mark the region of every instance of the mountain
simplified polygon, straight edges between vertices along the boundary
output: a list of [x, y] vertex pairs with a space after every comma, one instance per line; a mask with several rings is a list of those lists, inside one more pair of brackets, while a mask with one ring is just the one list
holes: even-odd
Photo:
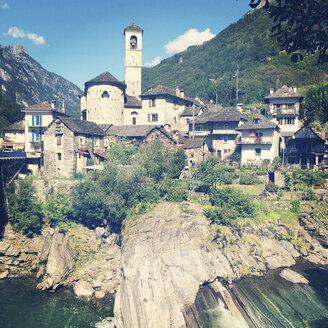
[[8, 100], [25, 106], [35, 104], [41, 102], [55, 100], [60, 101], [65, 100], [65, 107], [69, 110], [79, 106], [78, 95], [82, 92], [77, 86], [60, 76], [45, 69], [29, 55], [29, 54], [20, 44], [13, 47], [9, 46], [0, 46], [0, 91], [5, 95]]
[[291, 60], [291, 56], [281, 51], [278, 42], [271, 35], [271, 28], [273, 24], [264, 9], [258, 9], [249, 12], [237, 22], [231, 25], [222, 31], [212, 39], [199, 46], [192, 46], [184, 51], [164, 60], [156, 66], [151, 68], [143, 68], [143, 90], [161, 84], [174, 88], [178, 86], [183, 87], [187, 96], [199, 96], [209, 100], [215, 100], [216, 85], [208, 79], [215, 79], [217, 84], [218, 102], [228, 106], [236, 104], [237, 64], [239, 68], [238, 101], [246, 103], [263, 102], [263, 97], [269, 94], [269, 89], [276, 86], [277, 78], [280, 82], [280, 87], [284, 84], [300, 87], [317, 83], [323, 79], [323, 72], [328, 72], [328, 65], [317, 65], [317, 56], [308, 57], [301, 61], [294, 64]]

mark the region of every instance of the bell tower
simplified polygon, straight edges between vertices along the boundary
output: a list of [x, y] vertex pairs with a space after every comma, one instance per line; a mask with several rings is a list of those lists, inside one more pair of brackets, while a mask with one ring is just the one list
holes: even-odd
[[136, 25], [134, 19], [129, 26], [124, 29], [125, 43], [125, 84], [127, 85], [126, 92], [127, 95], [136, 97], [138, 98], [141, 93], [141, 76], [142, 54], [142, 43], [143, 29]]

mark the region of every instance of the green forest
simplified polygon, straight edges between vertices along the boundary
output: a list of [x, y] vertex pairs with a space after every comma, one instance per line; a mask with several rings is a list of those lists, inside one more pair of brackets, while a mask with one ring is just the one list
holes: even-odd
[[24, 115], [21, 111], [21, 106], [20, 106], [16, 104], [8, 101], [7, 100], [4, 95], [0, 92], [0, 135], [3, 135], [3, 129], [13, 123], [19, 120], [23, 119]]
[[[159, 65], [151, 68], [143, 68], [142, 74], [143, 92], [150, 87], [162, 84], [173, 88], [177, 86], [183, 87], [187, 96], [193, 97], [198, 96], [208, 100], [215, 100], [217, 90], [218, 96], [218, 102], [227, 106], [236, 105], [237, 69], [237, 64], [239, 81], [238, 101], [247, 104], [263, 102], [263, 97], [269, 94], [269, 89], [276, 87], [278, 79], [280, 86], [285, 85], [300, 87], [307, 87], [325, 80], [328, 72], [328, 64], [318, 64], [318, 55], [309, 56], [300, 61], [292, 62], [292, 55], [282, 51], [277, 40], [272, 37], [271, 29], [273, 25], [267, 13], [259, 9], [250, 12], [238, 21], [228, 27], [211, 40], [200, 46], [191, 46], [186, 50], [162, 61]], [[209, 81], [214, 78], [215, 82]]]

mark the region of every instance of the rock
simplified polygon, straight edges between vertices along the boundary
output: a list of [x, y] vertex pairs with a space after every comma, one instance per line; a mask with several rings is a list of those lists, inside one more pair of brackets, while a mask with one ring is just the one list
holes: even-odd
[[5, 253], [6, 256], [16, 257], [22, 252], [16, 248], [12, 245], [7, 249], [7, 251]]
[[43, 265], [41, 265], [36, 275], [36, 278], [39, 279], [45, 274], [45, 266]]
[[10, 244], [6, 242], [2, 241], [0, 243], [0, 256], [1, 254], [4, 255], [10, 246]]
[[286, 280], [291, 282], [295, 284], [299, 284], [300, 283], [304, 284], [308, 284], [309, 282], [305, 277], [294, 271], [290, 269], [285, 269], [281, 271], [280, 276]]
[[101, 287], [102, 284], [100, 280], [94, 280], [92, 283], [92, 287], [96, 289]]
[[56, 285], [61, 284], [71, 271], [72, 270], [74, 261], [73, 256], [73, 252], [69, 246], [68, 239], [68, 235], [66, 236], [61, 233], [56, 232], [53, 237], [49, 254], [46, 267], [46, 280], [44, 286], [41, 282], [40, 287], [50, 289], [52, 285]]
[[13, 259], [12, 257], [5, 256], [0, 258], [0, 262], [8, 265], [12, 264], [14, 260]]
[[0, 280], [6, 278], [8, 276], [9, 272], [10, 271], [6, 270], [2, 272], [0, 272]]
[[96, 299], [103, 299], [101, 298], [105, 297], [105, 292], [101, 290], [97, 291], [96, 291], [94, 296], [95, 296]]
[[95, 328], [115, 328], [114, 322], [114, 318], [107, 317], [109, 318], [106, 318], [99, 322], [95, 324]]
[[94, 293], [94, 289], [93, 289], [91, 284], [90, 283], [83, 280], [79, 280], [75, 285], [73, 289], [76, 296], [80, 297], [91, 298]]

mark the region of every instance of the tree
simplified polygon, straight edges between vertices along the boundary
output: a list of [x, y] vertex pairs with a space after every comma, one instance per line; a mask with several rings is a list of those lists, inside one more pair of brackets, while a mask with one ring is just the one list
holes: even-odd
[[32, 183], [32, 179], [27, 178], [23, 180], [19, 180], [17, 189], [16, 193], [9, 195], [9, 221], [11, 222], [12, 226], [15, 231], [20, 231], [27, 236], [31, 236], [35, 233], [40, 233], [42, 225], [42, 221], [43, 215], [41, 204], [37, 199], [35, 195], [35, 189]]
[[318, 85], [310, 87], [307, 91], [306, 94], [303, 108], [305, 117], [308, 123], [317, 120], [323, 123], [328, 122], [328, 83], [322, 83]]
[[250, 0], [250, 7], [255, 8], [264, 2], [264, 9], [268, 11], [274, 22], [272, 30], [272, 35], [278, 39], [283, 49], [289, 53], [293, 53], [292, 60], [302, 59], [304, 54], [309, 55], [319, 52], [319, 62], [323, 63], [328, 62], [328, 30], [327, 26], [328, 8], [328, 0]]

